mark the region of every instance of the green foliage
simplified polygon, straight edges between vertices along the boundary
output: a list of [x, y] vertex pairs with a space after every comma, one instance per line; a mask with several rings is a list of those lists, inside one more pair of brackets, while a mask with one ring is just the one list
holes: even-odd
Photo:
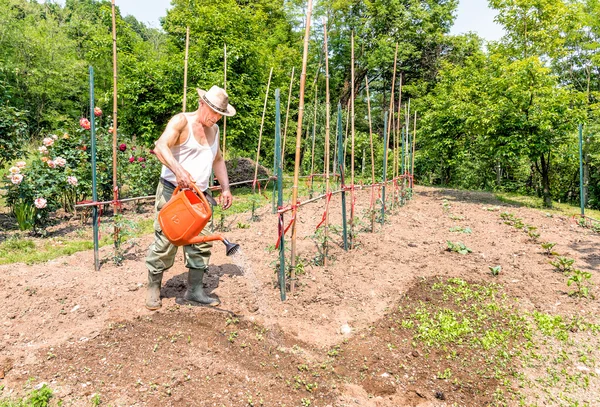
[[499, 275], [502, 269], [503, 268], [499, 265], [495, 266], [490, 266], [488, 267], [492, 275], [496, 276]]
[[52, 389], [45, 384], [44, 384], [38, 389], [32, 390], [29, 395], [25, 398], [20, 400], [0, 399], [0, 407], [48, 407], [50, 404], [50, 399], [54, 396]]
[[458, 242], [454, 243], [450, 241], [447, 241], [447, 251], [454, 252], [461, 254], [467, 254], [472, 252], [473, 251], [463, 244], [464, 243]]
[[550, 264], [556, 268], [559, 272], [565, 273], [570, 271], [573, 269], [574, 259], [565, 257], [563, 256], [558, 256], [555, 260], [551, 261], [550, 260]]
[[[0, 169], [5, 167], [7, 163], [19, 157], [23, 152], [27, 138], [27, 128], [25, 118], [26, 112], [20, 111], [13, 107], [0, 103]], [[0, 99], [2, 95], [2, 82], [0, 78]]]
[[582, 297], [588, 298], [590, 296], [591, 278], [591, 273], [577, 269], [572, 269], [568, 277], [567, 284], [569, 287], [574, 284], [576, 289], [568, 294], [573, 296]]
[[545, 250], [547, 255], [550, 256], [556, 253], [552, 251], [552, 250], [556, 244], [557, 243], [549, 242], [543, 242], [542, 244], [541, 242], [541, 247]]
[[454, 226], [456, 227], [452, 227], [448, 230], [451, 232], [454, 232], [467, 234], [471, 234], [472, 232], [472, 230], [468, 227]]

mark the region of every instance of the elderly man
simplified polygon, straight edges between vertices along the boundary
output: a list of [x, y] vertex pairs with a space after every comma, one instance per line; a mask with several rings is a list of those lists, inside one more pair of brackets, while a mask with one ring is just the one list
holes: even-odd
[[[208, 194], [209, 180], [212, 169], [223, 190], [220, 196], [222, 206], [225, 210], [231, 206], [232, 200], [226, 167], [219, 146], [219, 128], [216, 123], [224, 116], [234, 116], [235, 110], [228, 102], [228, 95], [224, 90], [213, 85], [208, 92], [198, 89], [199, 97], [199, 107], [194, 113], [180, 113], [170, 120], [164, 132], [155, 144], [155, 153], [163, 165], [160, 180], [157, 188], [155, 205], [156, 215], [171, 197], [176, 186], [188, 189], [193, 183], [212, 200]], [[162, 232], [159, 222], [155, 217], [154, 227], [155, 231], [155, 240], [149, 247], [146, 262], [148, 269], [148, 287], [146, 301], [146, 307], [151, 310], [158, 310], [161, 306], [160, 290], [164, 271], [168, 270], [174, 263], [177, 247], [170, 243]], [[187, 304], [216, 306], [220, 300], [207, 295], [203, 288], [203, 276], [208, 267], [211, 252], [212, 242], [184, 246], [184, 263], [189, 270], [188, 277], [188, 286], [183, 298]]]

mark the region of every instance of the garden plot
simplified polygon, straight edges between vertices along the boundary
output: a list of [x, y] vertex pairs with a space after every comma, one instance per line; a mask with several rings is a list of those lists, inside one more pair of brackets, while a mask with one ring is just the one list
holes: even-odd
[[[501, 204], [492, 195], [418, 187], [412, 201], [392, 215], [380, 231], [371, 235], [358, 225], [357, 248], [347, 253], [332, 244], [332, 263], [326, 268], [312, 265], [318, 254], [314, 228], [325, 209], [317, 203], [302, 208], [299, 226], [297, 290], [281, 303], [276, 285], [276, 219], [265, 206], [249, 228], [233, 228], [229, 237], [241, 244], [246, 258], [246, 275], [216, 244], [206, 282], [207, 290], [222, 299], [220, 310], [177, 306], [174, 299], [185, 291], [186, 272], [180, 259], [164, 277], [163, 308], [155, 313], [144, 310], [146, 272], [143, 259], [151, 237], [146, 235], [120, 268], [106, 263], [100, 272], [93, 272], [93, 252], [83, 252], [38, 265], [0, 265], [0, 297], [5, 305], [0, 312], [3, 339], [0, 348], [2, 398], [25, 397], [43, 382], [53, 391], [52, 403], [65, 405], [332, 406], [447, 406], [516, 405], [598, 405], [600, 365], [598, 306], [600, 257], [597, 252], [600, 236], [571, 222], [569, 218]], [[574, 260], [576, 269], [589, 273], [587, 297], [575, 293], [576, 284], [567, 285], [571, 274], [552, 265], [560, 256]], [[332, 224], [341, 223], [339, 196], [331, 201]], [[369, 191], [359, 192], [357, 214], [366, 214]], [[515, 219], [536, 229], [514, 227]], [[554, 243], [551, 255], [540, 243]], [[510, 225], [501, 213], [512, 213]], [[460, 249], [452, 252], [448, 241]]]

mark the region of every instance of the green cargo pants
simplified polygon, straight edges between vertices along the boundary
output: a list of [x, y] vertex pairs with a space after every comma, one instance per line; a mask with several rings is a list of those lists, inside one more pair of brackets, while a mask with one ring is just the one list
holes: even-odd
[[[150, 273], [159, 275], [173, 266], [178, 247], [172, 244], [162, 232], [158, 219], [158, 213], [163, 206], [168, 202], [174, 192], [174, 187], [159, 182], [156, 190], [154, 228], [155, 234], [155, 241], [149, 246], [146, 260], [146, 264]], [[184, 263], [187, 268], [198, 269], [207, 269], [211, 254], [212, 242], [207, 242], [191, 245], [183, 246], [184, 254]], [[205, 227], [201, 234], [206, 235], [212, 233], [212, 223]]]

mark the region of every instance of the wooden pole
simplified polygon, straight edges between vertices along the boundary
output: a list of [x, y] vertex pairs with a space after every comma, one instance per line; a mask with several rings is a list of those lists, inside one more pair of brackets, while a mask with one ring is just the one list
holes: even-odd
[[354, 106], [355, 88], [354, 49], [354, 31], [352, 31], [351, 44], [351, 203], [350, 226], [351, 230], [350, 237], [350, 245], [351, 249], [354, 248], [354, 206], [355, 198], [354, 194], [355, 176], [354, 172], [355, 146], [355, 128], [354, 124], [355, 118]]
[[183, 95], [182, 112], [186, 112], [187, 92], [188, 61], [189, 45], [189, 34], [190, 30], [188, 25], [186, 31], [185, 53], [184, 62], [184, 84]]
[[388, 112], [384, 112], [384, 134], [383, 157], [383, 164], [382, 187], [382, 192], [381, 190], [382, 195], [381, 200], [382, 200], [381, 211], [381, 224], [383, 225], [385, 222], [385, 202], [386, 194], [387, 172], [387, 160], [388, 136], [389, 132], [387, 128], [388, 122]]
[[311, 178], [309, 195], [312, 200], [313, 187], [314, 182], [314, 156], [315, 152], [316, 130], [317, 118], [318, 96], [318, 81], [317, 83], [318, 74], [315, 78], [315, 98], [314, 103], [313, 126], [312, 138], [311, 155], [311, 161], [310, 174]]
[[308, 0], [304, 39], [302, 67], [300, 79], [300, 89], [296, 140], [295, 165], [294, 172], [294, 182], [292, 188], [292, 213], [293, 221], [292, 225], [291, 252], [290, 290], [293, 294], [295, 290], [295, 274], [296, 258], [297, 220], [298, 183], [299, 177], [300, 157], [300, 153], [302, 133], [302, 122], [304, 110], [304, 90], [306, 78], [306, 70], [308, 54], [308, 44], [310, 32], [310, 28], [312, 9], [312, 0]]
[[288, 93], [288, 97], [285, 122], [284, 128], [284, 132], [282, 146], [282, 166], [285, 167], [285, 150], [287, 130], [288, 126], [288, 122], [290, 106], [293, 83], [295, 66], [294, 68], [293, 66], [290, 80], [290, 84]]
[[[262, 134], [263, 130], [266, 111], [268, 99], [270, 85], [273, 71], [273, 66], [270, 70], [270, 73], [266, 90], [262, 117], [261, 121], [261, 125], [259, 133], [258, 147], [256, 157], [254, 177], [255, 182], [257, 179], [258, 168], [259, 162], [259, 157], [261, 146]], [[254, 182], [253, 185], [253, 192], [256, 186]]]
[[347, 109], [346, 126], [344, 139], [343, 158], [343, 163], [344, 169], [345, 171], [345, 166], [347, 154], [347, 146], [349, 137], [349, 131], [350, 125], [349, 127], [350, 121], [350, 101], [348, 101]]
[[397, 122], [398, 138], [396, 139], [395, 152], [396, 168], [394, 177], [397, 178], [399, 173], [399, 158], [398, 152], [399, 144], [399, 140], [401, 136], [401, 110], [402, 94], [403, 76], [404, 75], [400, 74], [399, 87], [399, 91], [398, 112], [397, 110], [398, 117]]
[[[395, 84], [396, 72], [397, 60], [398, 44], [396, 43], [394, 58], [393, 73], [391, 90], [390, 103], [389, 110], [388, 108], [389, 113], [387, 125], [387, 139], [389, 144], [390, 136], [390, 132], [392, 131], [394, 107], [395, 95], [394, 93], [395, 89]], [[387, 156], [386, 161], [387, 163]], [[387, 173], [387, 167], [386, 170]]]
[[[324, 42], [325, 64], [326, 94], [326, 108], [325, 141], [325, 153], [324, 168], [326, 188], [326, 194], [330, 193], [329, 167], [330, 165], [329, 161], [330, 147], [330, 98], [329, 79], [328, 58], [328, 48], [327, 27], [325, 19], [323, 22], [324, 32]], [[325, 216], [324, 233], [325, 237], [324, 246], [324, 266], [327, 266], [328, 248], [328, 234], [329, 212], [327, 210]]]
[[[118, 108], [117, 97], [117, 53], [116, 30], [116, 19], [115, 0], [112, 0], [112, 28], [113, 50], [113, 190], [114, 214], [119, 214], [118, 197], [117, 170], [117, 112]], [[117, 247], [119, 230], [118, 226], [115, 223], [114, 230], [114, 241], [115, 247]]]
[[369, 84], [367, 75], [365, 77], [367, 100], [368, 111], [369, 133], [370, 137], [371, 159], [371, 199], [370, 203], [371, 221], [371, 232], [374, 232], [375, 216], [374, 206], [375, 202], [375, 163], [374, 146], [372, 128], [371, 108], [370, 103]]
[[[227, 120], [227, 116], [223, 116], [223, 132], [222, 153], [224, 159], [225, 159], [226, 145], [226, 138]], [[227, 53], [226, 44], [224, 44], [224, 85], [223, 89], [227, 92]]]

